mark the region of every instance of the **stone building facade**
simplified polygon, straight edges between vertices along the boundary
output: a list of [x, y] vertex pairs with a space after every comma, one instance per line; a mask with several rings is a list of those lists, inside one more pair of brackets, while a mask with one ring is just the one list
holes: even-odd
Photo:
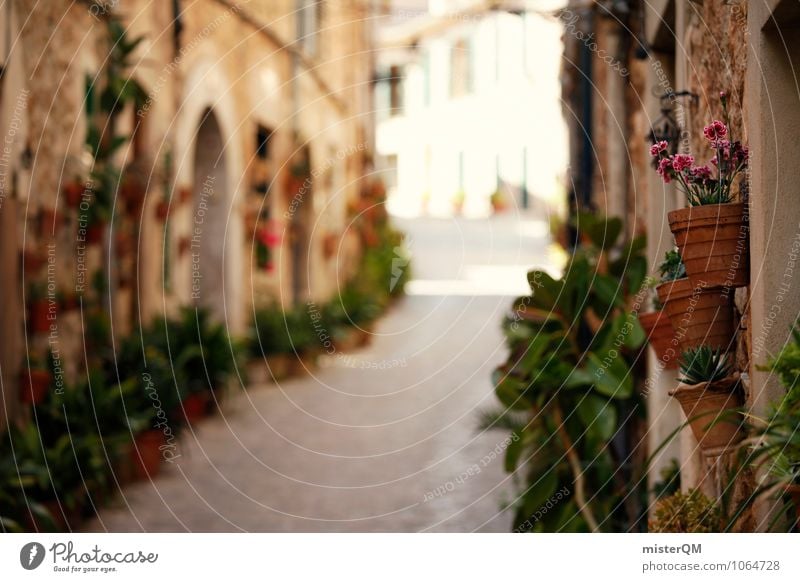
[[[721, 119], [720, 91], [730, 95], [731, 131], [750, 147], [750, 171], [739, 187], [739, 196], [749, 209], [750, 285], [735, 292], [737, 326], [736, 365], [744, 375], [747, 406], [754, 415], [762, 415], [783, 390], [772, 376], [758, 368], [782, 348], [800, 311], [800, 295], [794, 275], [800, 232], [800, 205], [792, 194], [798, 171], [792, 141], [800, 122], [800, 101], [791, 67], [800, 56], [800, 7], [790, 0], [706, 1], [598, 2], [569, 2], [560, 16], [565, 24], [563, 95], [571, 136], [572, 204], [624, 218], [628, 234], [648, 233], [648, 259], [653, 271], [674, 243], [666, 213], [686, 205], [683, 195], [671, 184], [665, 185], [653, 170], [647, 151], [651, 129], [663, 122], [665, 110], [678, 126], [681, 150], [701, 158], [708, 155], [702, 127], [712, 119]], [[650, 471], [651, 482], [658, 480], [661, 469], [675, 458], [680, 464], [682, 489], [701, 487], [709, 496], [718, 496], [724, 484], [720, 460], [704, 457], [688, 428], [677, 441], [664, 449]], [[675, 372], [659, 369], [650, 353], [650, 389], [646, 401], [649, 416], [648, 443], [651, 452], [685, 419], [676, 403], [666, 393], [677, 384]], [[764, 530], [768, 508], [756, 507], [748, 527]], [[745, 482], [754, 476], [740, 476]]]
[[[355, 0], [321, 3], [305, 0], [164, 2], [87, 0], [82, 2], [15, 0], [5, 3], [0, 14], [3, 75], [0, 130], [5, 138], [0, 176], [1, 266], [4, 279], [0, 324], [4, 340], [0, 355], [6, 404], [15, 409], [16, 379], [27, 356], [59, 347], [65, 367], [79, 360], [85, 322], [80, 309], [61, 310], [62, 297], [80, 299], [91, 287], [97, 271], [105, 280], [100, 300], [117, 334], [126, 334], [159, 313], [190, 304], [205, 305], [237, 335], [247, 330], [254, 306], [274, 300], [284, 305], [327, 298], [336, 288], [338, 279], [352, 275], [359, 250], [358, 236], [348, 230], [350, 212], [370, 163], [373, 135], [371, 112], [371, 3]], [[81, 200], [72, 211], [65, 202], [65, 187], [90, 180], [91, 157], [86, 147], [93, 92], [101, 91], [102, 73], [115, 46], [108, 34], [110, 18], [121, 22], [129, 39], [141, 37], [125, 74], [143, 88], [141, 100], [116, 114], [114, 132], [133, 136], [113, 156], [123, 175], [99, 244], [86, 243]], [[60, 306], [53, 334], [30, 334], [30, 302], [35, 293]], [[128, 178], [142, 189], [142, 200], [128, 203], [122, 193]], [[337, 262], [323, 252], [323, 241], [334, 240], [341, 251]], [[258, 258], [263, 240], [269, 240], [269, 248]]]

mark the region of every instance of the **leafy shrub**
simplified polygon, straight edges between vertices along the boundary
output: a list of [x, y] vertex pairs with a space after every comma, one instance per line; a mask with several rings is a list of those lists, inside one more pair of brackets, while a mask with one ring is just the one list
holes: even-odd
[[661, 276], [661, 282], [663, 283], [683, 278], [687, 276], [686, 273], [685, 266], [677, 249], [673, 249], [665, 253], [664, 261], [660, 264], [659, 269]]
[[514, 431], [505, 455], [506, 471], [520, 471], [523, 478], [515, 520], [515, 528], [525, 523], [555, 492], [565, 487], [576, 492], [535, 524], [538, 531], [635, 530], [644, 512], [646, 492], [636, 485], [643, 460], [637, 426], [641, 419], [637, 413], [633, 366], [646, 336], [635, 318], [625, 309], [631, 295], [641, 290], [647, 270], [644, 236], [623, 244], [617, 242], [622, 230], [621, 220], [582, 215], [579, 219], [583, 243], [576, 249], [560, 280], [538, 270], [528, 274], [532, 295], [514, 300], [514, 313], [505, 320], [504, 329], [511, 353], [508, 359], [493, 375], [497, 397], [507, 409], [526, 412], [529, 420], [521, 429]]
[[724, 531], [725, 523], [720, 508], [699, 491], [693, 489], [687, 493], [677, 492], [658, 501], [655, 508], [654, 517], [649, 524], [649, 532], [654, 533], [714, 533]]

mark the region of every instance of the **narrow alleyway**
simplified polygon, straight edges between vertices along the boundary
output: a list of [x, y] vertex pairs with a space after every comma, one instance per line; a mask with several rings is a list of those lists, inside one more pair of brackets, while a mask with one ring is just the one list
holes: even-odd
[[526, 293], [525, 272], [531, 265], [550, 266], [546, 224], [510, 214], [486, 220], [400, 219], [396, 224], [408, 233], [414, 272], [407, 294], [377, 325], [371, 345], [345, 357], [327, 356], [312, 375], [275, 384], [253, 386], [225, 402], [223, 412], [184, 434], [181, 459], [168, 465], [155, 481], [130, 486], [88, 526], [93, 531], [509, 531], [510, 514], [501, 510], [503, 502], [511, 499], [512, 484], [503, 470], [503, 431], [480, 432], [477, 428], [479, 411], [495, 406], [489, 372], [505, 358], [499, 323], [512, 295]]

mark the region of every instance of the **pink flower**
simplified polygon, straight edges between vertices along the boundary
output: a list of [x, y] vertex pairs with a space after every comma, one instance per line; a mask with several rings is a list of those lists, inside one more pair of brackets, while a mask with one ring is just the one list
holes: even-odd
[[667, 151], [668, 143], [662, 140], [652, 145], [650, 149], [650, 155], [653, 157], [659, 157], [661, 152]]
[[690, 167], [694, 162], [693, 156], [686, 154], [676, 154], [672, 161], [672, 168], [677, 172], [681, 172], [686, 169]]
[[670, 183], [672, 175], [672, 158], [662, 158], [659, 163], [657, 170], [658, 174], [663, 178], [664, 183]]
[[730, 146], [730, 142], [725, 139], [720, 139], [712, 141], [711, 146], [714, 149], [724, 150], [723, 151], [725, 154]]
[[727, 135], [727, 128], [724, 123], [718, 120], [713, 120], [710, 125], [709, 125], [704, 128], [704, 135], [708, 140], [713, 142], [719, 140], [723, 138]]
[[694, 178], [700, 180], [705, 180], [711, 178], [711, 170], [707, 164], [703, 166], [695, 166], [690, 169], [690, 175]]

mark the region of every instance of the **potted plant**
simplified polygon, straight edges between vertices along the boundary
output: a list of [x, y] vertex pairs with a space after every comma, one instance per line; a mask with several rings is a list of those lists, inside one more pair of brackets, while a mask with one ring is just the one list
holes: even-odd
[[709, 499], [698, 490], [692, 489], [685, 493], [679, 491], [658, 501], [655, 507], [653, 518], [648, 522], [648, 529], [650, 533], [718, 533], [724, 531], [726, 524], [721, 510], [718, 505]]
[[744, 434], [740, 431], [741, 417], [736, 411], [744, 404], [738, 374], [734, 374], [726, 353], [706, 346], [686, 350], [682, 355], [680, 385], [669, 393], [679, 401], [692, 431], [700, 446], [703, 450], [724, 448], [741, 440]]
[[676, 369], [678, 364], [673, 343], [675, 334], [671, 322], [658, 297], [654, 297], [652, 302], [653, 306], [653, 311], [638, 314], [639, 321], [647, 337], [648, 342], [664, 369]]
[[36, 275], [46, 263], [47, 259], [43, 252], [39, 249], [26, 249], [22, 251], [22, 266], [26, 275]]
[[66, 205], [72, 208], [76, 208], [80, 205], [81, 199], [85, 191], [85, 187], [83, 182], [79, 177], [75, 177], [74, 179], [66, 183], [62, 188]]
[[44, 333], [50, 330], [51, 321], [49, 318], [49, 303], [45, 287], [39, 283], [32, 283], [29, 289], [28, 311], [29, 318], [28, 323], [30, 331], [34, 333]]
[[665, 259], [659, 267], [662, 283], [656, 287], [658, 297], [667, 313], [677, 340], [683, 350], [704, 345], [729, 351], [735, 348], [735, 326], [732, 300], [732, 295], [713, 288], [693, 285], [687, 276], [680, 254], [675, 250], [666, 252]]
[[39, 218], [40, 222], [40, 235], [42, 239], [50, 238], [57, 234], [59, 229], [61, 216], [58, 215], [56, 209], [47, 207], [41, 207]]
[[498, 213], [505, 211], [507, 209], [507, 205], [506, 198], [502, 190], [498, 189], [491, 194], [490, 201], [491, 207], [492, 205], [493, 212]]
[[662, 141], [652, 146], [651, 153], [657, 160], [658, 171], [665, 182], [675, 181], [679, 189], [686, 195], [689, 207], [668, 213], [668, 220], [685, 265], [688, 276], [694, 286], [702, 284], [713, 287], [739, 287], [748, 285], [749, 275], [748, 252], [748, 220], [744, 202], [734, 202], [733, 187], [736, 179], [748, 166], [748, 149], [735, 139], [731, 132], [727, 106], [727, 95], [720, 93], [724, 121], [714, 120], [703, 131], [713, 152], [710, 165], [697, 166], [693, 156], [686, 154], [669, 155], [667, 142]]
[[49, 390], [52, 379], [52, 375], [50, 370], [44, 361], [32, 354], [26, 363], [24, 361], [20, 375], [20, 401], [25, 404], [38, 404], [43, 401]]
[[157, 203], [155, 210], [156, 215], [157, 219], [161, 222], [166, 222], [169, 212], [170, 205], [168, 197], [165, 197]]
[[782, 349], [777, 356], [771, 359], [766, 366], [758, 366], [759, 370], [768, 372], [778, 377], [786, 392], [777, 402], [772, 404], [765, 420], [751, 416], [751, 447], [745, 464], [764, 470], [764, 476], [759, 487], [753, 495], [753, 499], [762, 495], [787, 496], [794, 507], [796, 527], [800, 527], [800, 429], [800, 347], [800, 327], [796, 324], [792, 331], [790, 340]]

